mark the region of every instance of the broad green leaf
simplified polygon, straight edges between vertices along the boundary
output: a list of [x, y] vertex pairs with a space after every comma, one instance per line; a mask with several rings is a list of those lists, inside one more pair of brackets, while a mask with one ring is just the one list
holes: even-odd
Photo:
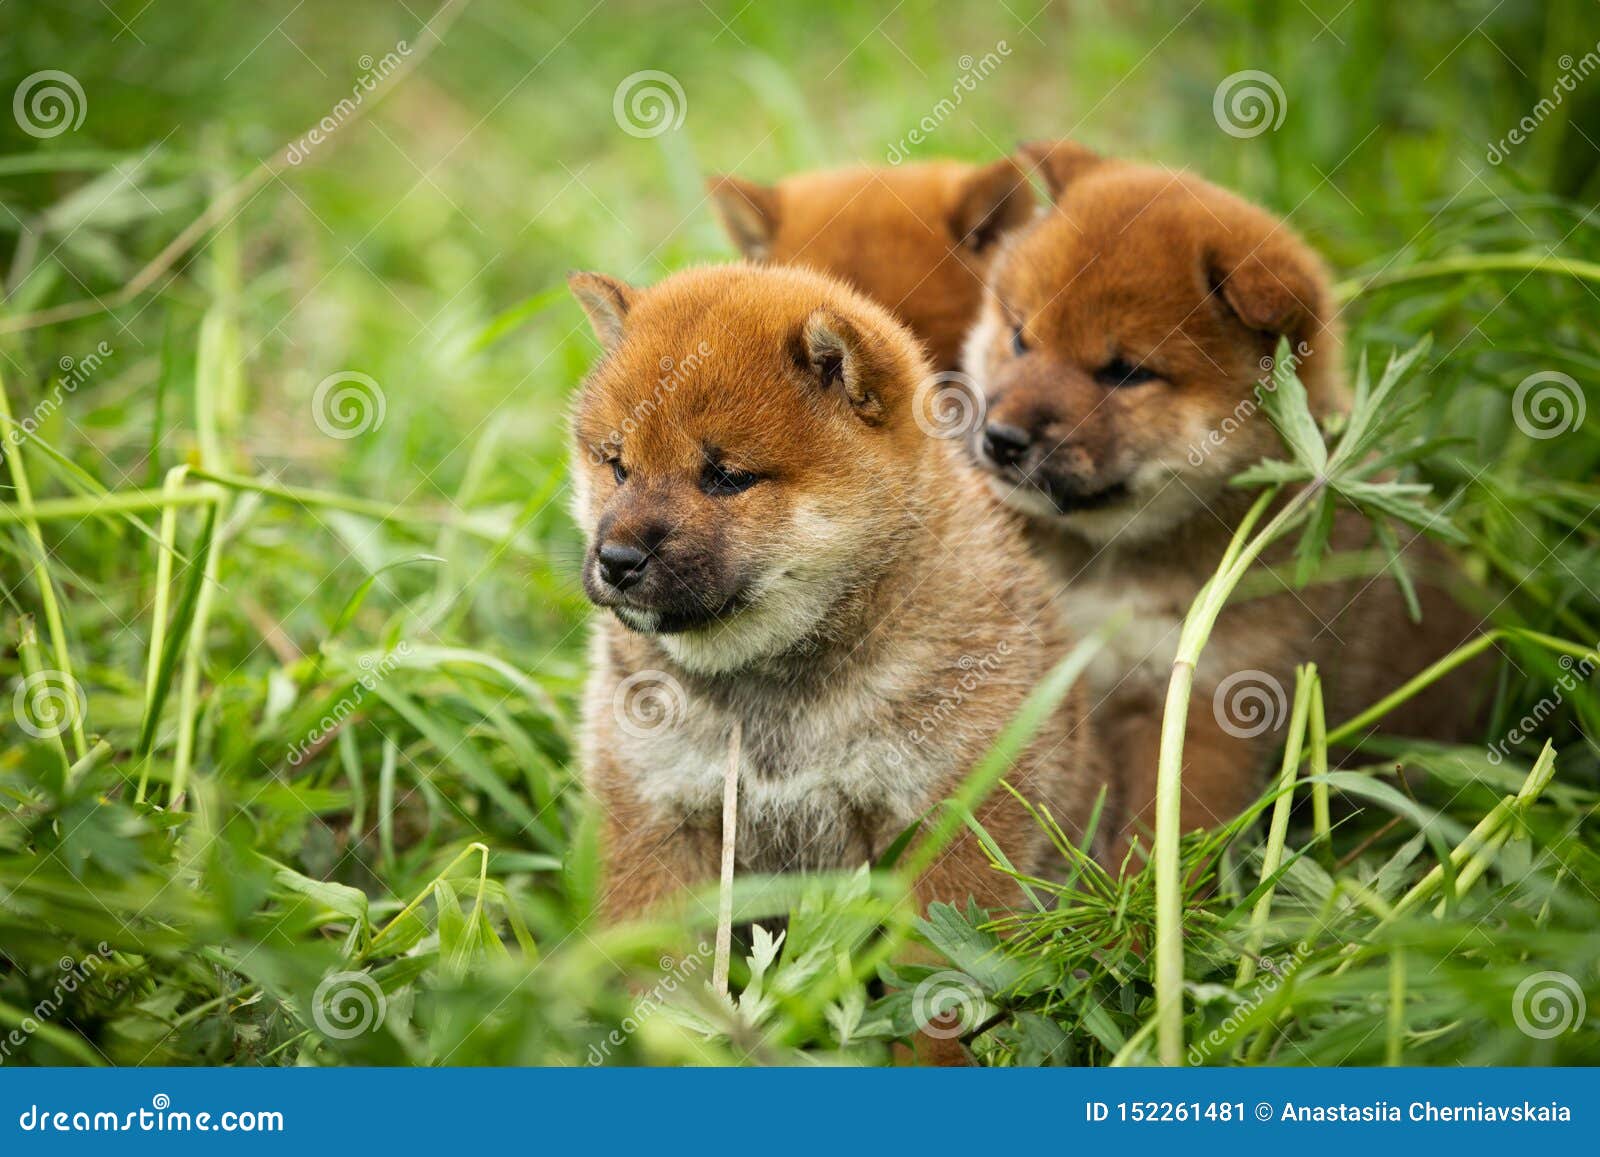
[[1231, 478], [1230, 485], [1243, 488], [1255, 488], [1308, 481], [1315, 476], [1301, 464], [1273, 459], [1257, 463]]
[[314, 879], [268, 857], [258, 854], [257, 858], [271, 871], [274, 884], [282, 888], [309, 897], [336, 913], [363, 924], [367, 923], [369, 903], [367, 895], [359, 889], [335, 882]]
[[1274, 360], [1272, 375], [1273, 388], [1262, 396], [1262, 405], [1297, 462], [1315, 475], [1320, 475], [1327, 465], [1328, 457], [1322, 434], [1310, 410], [1306, 391], [1294, 368], [1294, 359], [1288, 341], [1281, 338]]

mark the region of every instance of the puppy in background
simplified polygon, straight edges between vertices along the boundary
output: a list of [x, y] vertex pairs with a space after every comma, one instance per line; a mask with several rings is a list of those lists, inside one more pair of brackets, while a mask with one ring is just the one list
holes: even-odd
[[[1324, 263], [1286, 224], [1233, 194], [1187, 174], [1106, 158], [1073, 143], [1024, 146], [1023, 161], [1040, 172], [1056, 202], [1054, 209], [1007, 243], [997, 258], [984, 308], [966, 350], [965, 367], [986, 395], [986, 418], [971, 447], [995, 494], [1028, 517], [1030, 537], [1061, 583], [1059, 603], [1070, 628], [1084, 629], [1124, 610], [1132, 623], [1101, 653], [1090, 682], [1097, 735], [1116, 763], [1125, 838], [1151, 818], [1162, 706], [1183, 618], [1256, 494], [1228, 487], [1228, 480], [1256, 461], [1284, 453], [1266, 415], [1250, 416], [1280, 338], [1289, 339], [1314, 412], [1324, 418], [1345, 406], [1339, 329]], [[1223, 612], [1197, 672], [1185, 743], [1184, 830], [1229, 821], [1257, 795], [1260, 767], [1285, 722], [1295, 663], [1315, 659], [1324, 675], [1332, 722], [1363, 709], [1474, 633], [1474, 621], [1436, 590], [1422, 589], [1424, 621], [1412, 624], [1393, 581], [1381, 576], [1238, 602]], [[1455, 739], [1470, 722], [1474, 695], [1448, 680], [1389, 719], [1407, 733]], [[1353, 512], [1336, 523], [1333, 549], [1359, 549], [1371, 540], [1368, 524]]]
[[713, 202], [732, 240], [747, 259], [785, 265], [802, 265], [834, 275], [893, 312], [916, 334], [939, 371], [956, 369], [963, 342], [980, 308], [985, 276], [1000, 239], [1035, 215], [1034, 197], [1014, 160], [1007, 158], [982, 166], [947, 161], [802, 173], [767, 187], [735, 176], [715, 176], [708, 183]]
[[[988, 513], [989, 503], [958, 442], [926, 436], [913, 419], [912, 394], [929, 370], [915, 339], [884, 310], [836, 281], [805, 270], [740, 266], [692, 269], [645, 290], [590, 272], [570, 280], [606, 352], [583, 385], [573, 418], [575, 515], [587, 539], [584, 591], [605, 614], [593, 631], [582, 745], [587, 780], [603, 809], [604, 912], [613, 921], [652, 910], [677, 891], [716, 879], [720, 857], [722, 783], [735, 724], [742, 730], [736, 864], [744, 873], [847, 869], [876, 859], [893, 839], [958, 785], [1067, 647], [1045, 572], [1016, 534]], [[1045, 805], [1067, 831], [1080, 836], [1101, 781], [1092, 769], [1082, 696], [1074, 692], [1041, 730], [1007, 777], [1025, 799]], [[919, 900], [1009, 907], [1017, 888], [965, 831], [917, 883]], [[1020, 872], [1046, 871], [1055, 854], [1044, 833], [1012, 795], [998, 790], [977, 810], [981, 821]]]

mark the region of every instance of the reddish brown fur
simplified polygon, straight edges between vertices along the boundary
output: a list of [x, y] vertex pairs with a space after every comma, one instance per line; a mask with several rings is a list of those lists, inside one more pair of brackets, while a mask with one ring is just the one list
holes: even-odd
[[[1060, 604], [1069, 623], [1084, 629], [1125, 610], [1132, 620], [1095, 675], [1096, 725], [1118, 767], [1126, 833], [1149, 821], [1162, 701], [1181, 619], [1221, 554], [1253, 494], [1228, 488], [1228, 479], [1262, 457], [1283, 457], [1282, 445], [1265, 415], [1247, 413], [1280, 337], [1293, 343], [1314, 411], [1325, 417], [1345, 405], [1337, 320], [1323, 262], [1286, 224], [1232, 194], [1185, 174], [1104, 158], [1065, 142], [1024, 149], [1058, 199], [1054, 211], [1008, 242], [997, 259], [990, 298], [968, 348], [967, 367], [987, 393], [987, 423], [1024, 432], [1033, 440], [1013, 463], [980, 434], [973, 447], [995, 490], [1031, 516], [1032, 537], [1064, 586]], [[1473, 633], [1474, 623], [1435, 590], [1425, 590], [1424, 624], [1412, 625], [1390, 578], [1334, 583], [1232, 605], [1222, 614], [1198, 671], [1185, 746], [1185, 829], [1230, 820], [1257, 794], [1259, 765], [1282, 728], [1244, 739], [1228, 733], [1212, 706], [1217, 685], [1235, 672], [1257, 671], [1292, 695], [1294, 663], [1317, 660], [1328, 683], [1328, 710], [1334, 722], [1365, 707]], [[1477, 697], [1447, 683], [1397, 721], [1439, 739], [1461, 735]], [[1364, 521], [1352, 515], [1337, 522], [1334, 547], [1353, 550], [1369, 544]], [[1153, 381], [1125, 378], [1126, 367], [1152, 371]], [[1224, 713], [1230, 725], [1247, 730], [1245, 719]]]
[[[652, 541], [650, 564], [697, 577], [689, 584], [664, 579], [651, 598], [720, 608], [741, 587], [751, 601], [686, 633], [640, 633], [608, 614], [596, 623], [585, 709], [584, 764], [589, 785], [604, 811], [604, 910], [614, 920], [639, 914], [715, 877], [719, 855], [721, 777], [733, 723], [743, 732], [737, 857], [740, 872], [840, 869], [865, 863], [958, 784], [1066, 647], [1044, 573], [952, 443], [924, 435], [911, 415], [912, 394], [928, 370], [912, 338], [884, 310], [830, 279], [803, 270], [717, 267], [687, 271], [642, 291], [587, 273], [572, 280], [609, 351], [585, 383], [574, 419], [576, 515], [591, 545], [584, 581], [597, 600], [639, 621], [654, 604], [609, 592], [594, 574], [597, 540]], [[1073, 696], [1049, 721], [1007, 777], [1028, 799], [1043, 802], [1069, 831], [1080, 831], [1100, 781], [1090, 762], [1080, 696]], [[920, 899], [1008, 906], [1016, 891], [969, 833], [961, 835], [917, 884]], [[1040, 828], [1010, 794], [998, 791], [980, 809], [980, 819], [1020, 870], [1045, 871], [1053, 851]], [[616, 696], [640, 672], [678, 689], [680, 711], [642, 737], [623, 725]], [[699, 487], [708, 446], [762, 481], [736, 494], [707, 495]], [[710, 348], [670, 391], [659, 388], [663, 366]], [[826, 372], [835, 352], [844, 356], [837, 379]]]
[[939, 370], [955, 369], [964, 337], [980, 307], [984, 276], [1001, 234], [1026, 222], [1034, 212], [1033, 197], [1013, 161], [1004, 159], [985, 166], [939, 161], [891, 167], [846, 169], [798, 174], [767, 187], [732, 176], [713, 177], [710, 186], [715, 205], [732, 238], [746, 257], [778, 264], [802, 265], [835, 275], [895, 313], [919, 337]]

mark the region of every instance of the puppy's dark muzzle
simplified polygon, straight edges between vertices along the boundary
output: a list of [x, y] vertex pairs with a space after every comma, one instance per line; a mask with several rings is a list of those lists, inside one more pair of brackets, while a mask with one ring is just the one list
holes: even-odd
[[1120, 481], [1112, 482], [1100, 477], [1091, 455], [1081, 446], [1069, 441], [1053, 443], [1031, 431], [1002, 422], [991, 422], [984, 427], [975, 447], [979, 465], [1003, 480], [1040, 492], [1063, 514], [1102, 508], [1127, 496], [1127, 486]]
[[714, 561], [698, 554], [657, 547], [649, 550], [613, 540], [600, 543], [590, 551], [583, 574], [584, 592], [595, 606], [614, 611], [621, 622], [632, 629], [667, 634], [702, 628], [743, 608], [743, 583], [729, 582]]
[[1002, 423], [990, 423], [985, 426], [982, 436], [982, 452], [993, 464], [1004, 467], [1011, 467], [1019, 465], [1033, 446], [1034, 438], [1028, 431], [1013, 425]]
[[650, 557], [648, 553], [635, 547], [607, 542], [596, 551], [596, 565], [601, 581], [618, 592], [624, 591], [636, 585], [644, 576]]

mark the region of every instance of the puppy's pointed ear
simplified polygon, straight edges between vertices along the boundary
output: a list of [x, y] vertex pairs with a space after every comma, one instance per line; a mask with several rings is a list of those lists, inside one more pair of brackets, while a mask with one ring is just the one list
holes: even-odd
[[1323, 320], [1328, 314], [1330, 294], [1328, 274], [1319, 257], [1297, 238], [1278, 231], [1257, 244], [1248, 239], [1232, 240], [1212, 248], [1206, 259], [1208, 284], [1216, 297], [1248, 328], [1276, 337], [1286, 337], [1296, 342], [1312, 342], [1324, 327]]
[[962, 180], [950, 219], [950, 229], [960, 244], [974, 251], [983, 251], [1006, 232], [1026, 222], [1033, 214], [1033, 197], [1021, 170], [1012, 158], [1003, 159], [975, 170]]
[[775, 188], [758, 184], [730, 175], [710, 177], [707, 186], [717, 212], [726, 230], [742, 255], [751, 260], [761, 260], [767, 256], [778, 225], [778, 194]]
[[575, 272], [568, 275], [569, 287], [585, 311], [596, 335], [605, 349], [609, 351], [620, 342], [626, 316], [632, 304], [635, 293], [634, 288], [621, 281], [603, 274], [591, 272]]
[[1062, 193], [1069, 185], [1090, 171], [1106, 163], [1107, 159], [1078, 143], [1066, 140], [1051, 142], [1045, 141], [1025, 142], [1018, 147], [1018, 158], [1025, 172], [1042, 179], [1052, 201], [1059, 200]]
[[891, 371], [868, 338], [851, 321], [826, 308], [818, 308], [808, 317], [800, 333], [800, 356], [823, 390], [839, 390], [861, 418], [870, 424], [879, 424], [887, 412], [880, 388]]

